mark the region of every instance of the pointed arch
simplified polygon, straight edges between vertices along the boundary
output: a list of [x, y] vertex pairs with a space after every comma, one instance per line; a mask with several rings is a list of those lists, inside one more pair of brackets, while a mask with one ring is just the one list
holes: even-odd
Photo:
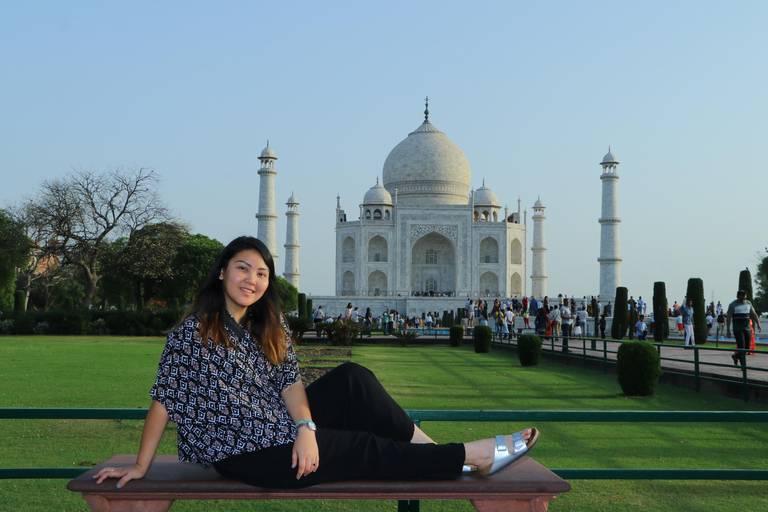
[[385, 295], [387, 294], [388, 279], [385, 273], [381, 271], [377, 270], [368, 275], [368, 295], [376, 296]]
[[356, 243], [354, 237], [348, 236], [343, 239], [342, 245], [342, 262], [347, 263], [356, 262]]
[[386, 239], [379, 235], [375, 235], [368, 243], [368, 256], [367, 258], [368, 262], [388, 262], [388, 244]]
[[354, 273], [350, 271], [346, 271], [342, 277], [342, 295], [356, 295], [356, 281]]
[[518, 296], [518, 297], [523, 295], [522, 288], [522, 279], [520, 273], [514, 272], [510, 279], [510, 287], [509, 294], [513, 296]]
[[497, 240], [492, 237], [487, 237], [481, 240], [479, 249], [480, 255], [480, 263], [499, 263], [499, 245]]
[[480, 292], [487, 296], [497, 296], [499, 292], [499, 283], [498, 276], [493, 272], [488, 271], [480, 276]]
[[411, 292], [427, 293], [427, 280], [432, 278], [435, 282], [430, 281], [430, 287], [436, 288], [432, 290], [441, 293], [455, 293], [457, 277], [456, 250], [453, 242], [445, 236], [435, 232], [431, 232], [420, 238], [413, 244], [411, 251]]
[[522, 264], [522, 245], [519, 239], [516, 238], [511, 241], [510, 247], [510, 264]]

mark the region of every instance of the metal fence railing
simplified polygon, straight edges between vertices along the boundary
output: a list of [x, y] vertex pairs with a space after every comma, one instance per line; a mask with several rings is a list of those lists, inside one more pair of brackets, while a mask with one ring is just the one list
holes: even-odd
[[[666, 423], [670, 422], [689, 423], [768, 423], [768, 411], [481, 411], [408, 410], [407, 412], [417, 425], [425, 421], [441, 421], [550, 422], [619, 422], [634, 423], [643, 422]], [[711, 480], [768, 480], [768, 470], [752, 469], [550, 469], [564, 479], [606, 480], [610, 479], [633, 480], [643, 479], [688, 480], [696, 479]], [[78, 409], [56, 408], [0, 408], [0, 419], [34, 419], [38, 420], [57, 419], [121, 419], [136, 420], [145, 419], [147, 409]], [[0, 479], [40, 479], [75, 478], [91, 468], [0, 468]]]
[[[720, 368], [734, 369], [734, 364], [702, 360], [702, 354], [719, 352], [731, 354], [735, 352], [742, 353], [747, 363], [755, 360], [745, 356], [749, 353], [763, 361], [768, 361], [768, 352], [763, 350], [736, 349], [732, 346], [727, 348], [697, 345], [692, 348], [693, 360], [679, 357], [685, 347], [675, 344], [651, 343], [657, 348], [664, 374], [693, 376], [695, 392], [700, 392], [702, 381], [706, 380], [715, 382], [736, 383], [741, 385], [745, 402], [749, 401], [750, 389], [768, 390], [768, 384], [753, 377], [768, 373], [768, 364], [763, 367], [748, 364], [741, 367], [741, 378], [737, 380], [715, 372]], [[589, 337], [569, 337], [569, 351], [560, 355], [553, 336], [542, 336], [542, 346], [544, 353], [553, 359], [564, 358], [566, 363], [573, 359], [597, 361], [602, 363], [603, 371], [608, 374], [610, 367], [615, 365], [620, 344], [629, 340], [618, 340]], [[505, 336], [494, 333], [492, 346], [516, 347], [518, 338]], [[684, 371], [665, 364], [665, 362], [689, 365], [691, 370]], [[707, 373], [708, 368], [714, 373]]]

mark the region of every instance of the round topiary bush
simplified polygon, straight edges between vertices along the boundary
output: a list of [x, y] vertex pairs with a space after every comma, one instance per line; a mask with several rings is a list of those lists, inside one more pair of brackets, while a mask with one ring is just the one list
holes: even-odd
[[461, 346], [463, 342], [464, 334], [464, 327], [460, 325], [454, 325], [450, 327], [450, 342], [451, 346], [456, 347]]
[[488, 353], [490, 350], [491, 341], [493, 332], [490, 326], [481, 325], [475, 327], [473, 335], [476, 353]]
[[649, 341], [631, 341], [622, 343], [617, 354], [617, 372], [619, 383], [625, 395], [634, 396], [652, 396], [661, 374], [660, 357], [656, 349]]
[[535, 366], [538, 364], [542, 351], [542, 342], [540, 336], [529, 334], [525, 334], [518, 337], [518, 354], [521, 365], [525, 367], [528, 366]]

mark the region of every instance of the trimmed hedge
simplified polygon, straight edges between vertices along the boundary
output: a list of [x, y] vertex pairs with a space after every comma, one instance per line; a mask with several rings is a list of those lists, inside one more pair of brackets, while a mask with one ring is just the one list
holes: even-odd
[[462, 345], [464, 336], [464, 327], [460, 325], [454, 325], [450, 327], [450, 345], [454, 347], [458, 347]]
[[665, 284], [664, 282], [654, 282], [653, 309], [653, 313], [654, 325], [653, 334], [655, 342], [661, 342], [669, 337], [668, 306]]
[[751, 272], [748, 270], [741, 270], [739, 277], [739, 285], [738, 290], [744, 290], [747, 294], [747, 300], [754, 303], [752, 281]]
[[152, 311], [145, 309], [137, 311], [125, 310], [63, 310], [30, 311], [25, 313], [11, 313], [3, 315], [0, 319], [9, 324], [7, 334], [85, 335], [96, 334], [128, 336], [163, 336], [171, 330], [184, 312], [180, 309], [168, 309]]
[[542, 351], [542, 342], [540, 336], [530, 334], [519, 335], [518, 342], [518, 354], [521, 365], [525, 367], [530, 366], [535, 366], [538, 364]]
[[660, 358], [656, 348], [648, 341], [629, 341], [621, 344], [617, 354], [617, 370], [618, 380], [624, 394], [630, 396], [649, 396], [653, 395], [661, 373]]
[[613, 317], [613, 321], [611, 331], [611, 336], [613, 339], [620, 340], [626, 335], [628, 326], [628, 289], [625, 287], [618, 287], [616, 291], [616, 297], [614, 302]]
[[493, 332], [490, 326], [481, 325], [474, 328], [473, 336], [476, 353], [489, 353]]
[[686, 297], [692, 301], [692, 306], [694, 310], [693, 320], [694, 324], [693, 328], [695, 345], [704, 345], [707, 339], [706, 308], [703, 281], [701, 278], [689, 278], [688, 284]]

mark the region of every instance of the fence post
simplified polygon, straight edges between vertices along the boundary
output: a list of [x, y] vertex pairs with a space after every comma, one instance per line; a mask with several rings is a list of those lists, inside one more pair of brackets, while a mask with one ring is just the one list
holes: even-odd
[[607, 340], [602, 340], [603, 342], [603, 355], [604, 369], [604, 373], [607, 374], [608, 372], [607, 351]]
[[700, 392], [700, 377], [699, 354], [699, 347], [694, 346], [694, 362], [695, 386], [695, 390], [697, 393]]
[[744, 402], [749, 402], [749, 392], [747, 375], [746, 356], [748, 349], [736, 349], [740, 351], [740, 358], [742, 365], [742, 372], [744, 395]]

